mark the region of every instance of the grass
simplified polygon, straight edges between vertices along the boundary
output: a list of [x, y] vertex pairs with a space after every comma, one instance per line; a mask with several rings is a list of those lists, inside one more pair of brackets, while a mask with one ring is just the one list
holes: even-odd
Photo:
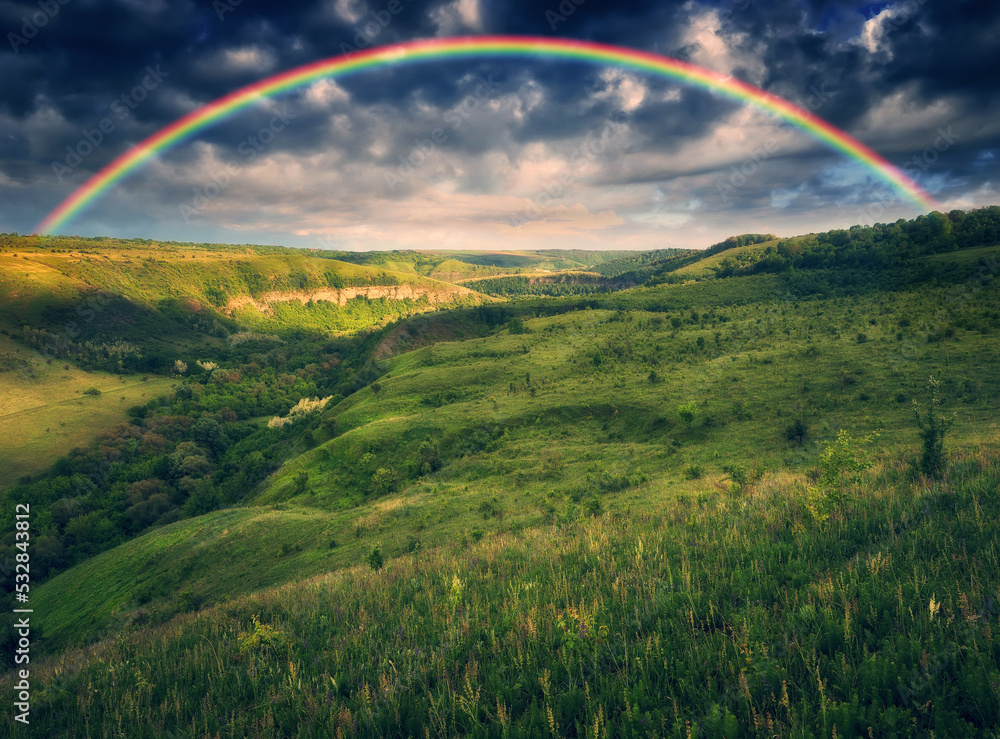
[[[951, 280], [964, 269], [966, 283], [926, 282], [887, 292], [863, 285], [797, 292], [802, 277], [767, 274], [646, 287], [575, 301], [556, 299], [508, 304], [490, 325], [475, 323], [476, 309], [416, 316], [371, 341], [376, 377], [324, 410], [324, 424], [301, 420], [301, 450], [234, 508], [172, 523], [89, 559], [31, 590], [37, 651], [32, 653], [33, 729], [53, 736], [666, 736], [679, 737], [988, 736], [1000, 728], [1000, 652], [993, 633], [1000, 599], [1000, 445], [997, 323], [1000, 299], [975, 273], [995, 248], [935, 256]], [[930, 377], [938, 378], [943, 414], [955, 413], [941, 479], [921, 477], [913, 402], [928, 404]], [[482, 265], [508, 268], [525, 255], [484, 255]], [[290, 303], [289, 325], [320, 316]], [[427, 271], [432, 262], [394, 254], [383, 257]]]
[[[650, 502], [688, 497], [708, 483], [728, 484], [731, 465], [746, 467], [749, 460], [771, 473], [804, 476], [819, 465], [821, 452], [843, 428], [858, 436], [879, 430], [878, 447], [888, 454], [914, 454], [918, 444], [911, 400], [925, 400], [928, 375], [942, 372], [945, 404], [959, 414], [947, 444], [959, 449], [997, 431], [995, 410], [1000, 384], [989, 368], [997, 363], [996, 342], [974, 323], [932, 343], [925, 335], [939, 327], [910, 317], [942, 318], [949, 291], [925, 288], [902, 294], [717, 307], [718, 285], [702, 284], [638, 292], [635, 300], [662, 302], [657, 292], [695, 307], [683, 311], [585, 310], [526, 320], [529, 333], [445, 341], [385, 359], [378, 392], [366, 387], [327, 412], [337, 417], [338, 435], [285, 464], [245, 505], [239, 516], [267, 517], [268, 532], [227, 524], [228, 536], [209, 545], [191, 531], [216, 519], [184, 521], [156, 531], [59, 576], [37, 590], [40, 602], [53, 613], [45, 631], [53, 645], [91, 641], [121, 620], [155, 623], [197, 602], [211, 605], [259, 588], [362, 563], [373, 545], [381, 543], [389, 557], [402, 555], [413, 541], [430, 548], [472, 538], [474, 531], [522, 530], [556, 521], [572, 522], [594, 509], [622, 513]], [[83, 599], [90, 582], [127, 582], [139, 552], [157, 552], [163, 566], [148, 568], [146, 583], [108, 596]], [[401, 480], [400, 492], [383, 498], [374, 491], [377, 470], [390, 468]], [[426, 475], [420, 468], [420, 446], [428, 439], [438, 451], [442, 467]], [[436, 332], [441, 319], [414, 318], [410, 330]], [[786, 428], [801, 419], [807, 429], [801, 445], [789, 440]], [[732, 290], [754, 279], [738, 278], [722, 282]], [[981, 310], [992, 310], [997, 298], [982, 295]], [[678, 411], [693, 406], [693, 421], [686, 425]], [[274, 557], [283, 543], [300, 549]], [[862, 344], [856, 340], [860, 328], [869, 338]]]
[[[0, 419], [6, 431], [0, 438], [0, 487], [11, 485], [19, 478], [45, 471], [54, 459], [64, 455], [74, 447], [83, 446], [103, 431], [127, 420], [126, 409], [168, 392], [175, 383], [170, 378], [154, 377], [145, 379], [138, 375], [115, 375], [99, 371], [85, 372], [73, 364], [56, 360], [48, 363], [38, 355], [4, 337], [0, 337], [0, 355], [9, 369], [0, 372], [0, 405], [3, 409]], [[89, 395], [85, 391], [92, 388], [99, 390], [99, 396]]]
[[842, 506], [823, 523], [811, 515], [805, 479], [786, 474], [764, 479], [752, 494], [731, 492], [706, 483], [692, 496], [648, 498], [640, 509], [555, 526], [486, 535], [481, 541], [396, 557], [377, 573], [363, 565], [229, 602], [159, 628], [114, 636], [93, 647], [64, 655], [34, 668], [33, 729], [65, 734], [160, 736], [178, 732], [224, 736], [448, 735], [703, 736], [978, 736], [1000, 721], [1000, 651], [993, 633], [1000, 564], [993, 522], [999, 513], [1000, 451], [997, 437], [953, 457], [947, 483], [910, 482], [906, 465], [885, 454], [874, 468], [845, 485]]

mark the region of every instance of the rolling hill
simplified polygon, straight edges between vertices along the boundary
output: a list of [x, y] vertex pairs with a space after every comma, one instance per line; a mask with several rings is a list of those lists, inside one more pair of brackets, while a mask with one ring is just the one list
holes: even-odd
[[[746, 244], [734, 239], [705, 254], [612, 255], [588, 268], [634, 287], [578, 295], [489, 300], [472, 293], [357, 330], [331, 331], [332, 318], [349, 280], [393, 279], [392, 289], [426, 285], [440, 255], [392, 254], [397, 270], [318, 257], [253, 256], [253, 275], [277, 275], [267, 289], [221, 257], [176, 300], [188, 322], [194, 299], [229, 333], [216, 335], [175, 320], [200, 354], [185, 354], [173, 394], [127, 408], [127, 421], [34, 480], [4, 492], [5, 530], [13, 531], [13, 502], [33, 500], [33, 724], [54, 735], [95, 734], [261, 736], [411, 735], [740, 736], [983, 736], [1000, 727], [1000, 649], [993, 635], [1000, 589], [1000, 426], [998, 209]], [[84, 277], [157, 312], [170, 284], [190, 278], [186, 255], [145, 282], [94, 259]], [[65, 273], [39, 256], [37, 281], [62, 286]], [[18, 289], [37, 298], [16, 309], [46, 319], [40, 290]], [[544, 269], [485, 256], [474, 267]], [[330, 263], [342, 283], [317, 285]]]

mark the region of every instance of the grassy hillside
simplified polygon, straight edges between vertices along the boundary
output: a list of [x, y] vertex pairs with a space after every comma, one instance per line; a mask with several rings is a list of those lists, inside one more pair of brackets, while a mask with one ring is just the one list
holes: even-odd
[[818, 513], [806, 479], [780, 476], [739, 491], [706, 484], [692, 497], [647, 497], [640, 508], [525, 531], [489, 533], [480, 540], [402, 556], [375, 570], [366, 564], [245, 598], [131, 636], [111, 637], [99, 647], [69, 654], [34, 669], [33, 728], [59, 734], [160, 736], [185, 731], [230, 737], [442, 734], [620, 736], [982, 736], [1000, 723], [1000, 649], [993, 634], [1000, 556], [996, 538], [1000, 453], [995, 440], [954, 456], [948, 483], [909, 482], [905, 467], [890, 456], [861, 474], [839, 469], [838, 502], [829, 515]]
[[169, 378], [134, 375], [114, 375], [104, 372], [85, 372], [72, 364], [47, 360], [0, 335], [0, 420], [6, 432], [0, 437], [0, 488], [8, 486], [21, 477], [47, 470], [54, 459], [88, 442], [101, 432], [127, 420], [127, 409], [169, 392], [177, 383]]
[[[176, 385], [177, 363], [199, 374], [199, 362], [233, 369], [251, 353], [238, 348], [247, 338], [262, 341], [264, 353], [287, 340], [311, 336], [313, 344], [331, 336], [371, 331], [409, 315], [481, 301], [468, 290], [418, 275], [321, 258], [299, 250], [240, 246], [153, 243], [141, 241], [0, 235], [0, 398], [4, 422], [10, 430], [0, 442], [0, 490], [8, 487], [18, 478], [44, 470], [76, 447], [85, 447], [101, 433], [128, 420], [127, 409], [150, 402]], [[93, 387], [102, 394], [84, 396], [81, 392]], [[264, 382], [279, 383], [277, 375], [261, 377]]]
[[[605, 510], [624, 510], [651, 498], [667, 500], [705, 485], [753, 479], [763, 473], [807, 476], [841, 429], [858, 436], [879, 432], [878, 448], [898, 458], [918, 447], [911, 402], [928, 403], [928, 376], [943, 375], [942, 398], [957, 415], [951, 443], [960, 447], [995, 433], [1000, 382], [991, 370], [1000, 360], [989, 314], [1000, 306], [994, 294], [978, 294], [977, 311], [950, 312], [950, 289], [919, 287], [908, 292], [816, 300], [775, 300], [780, 284], [774, 276], [757, 276], [618, 294], [616, 310], [588, 308], [523, 321], [523, 334], [503, 329], [499, 335], [440, 343], [384, 360], [382, 378], [323, 412], [336, 425], [336, 435], [281, 467], [244, 506], [292, 506], [273, 514], [273, 532], [291, 548], [278, 559], [217, 556], [213, 547], [181, 534], [179, 540], [203, 552], [182, 578], [196, 603], [214, 603], [236, 594], [248, 561], [267, 584], [360, 562], [373, 545], [382, 541], [387, 556], [400, 555], [416, 542], [435, 546], [483, 532], [525, 528]], [[135, 556], [122, 547], [41, 586], [38, 597], [59, 611], [47, 633], [57, 643], [91, 638], [107, 629], [109, 613], [154, 620], [184, 607], [179, 581], [167, 565], [144, 589], [134, 585], [94, 607], [65, 597], [95, 580], [126, 583]], [[255, 535], [232, 526], [225, 545], [249, 552]], [[690, 306], [684, 310], [641, 310], [640, 305], [661, 306], [669, 299]], [[169, 562], [183, 559], [171, 543]], [[156, 531], [143, 546], [158, 548]]]
[[[1000, 609], [1000, 425], [1000, 292], [994, 290], [1000, 251], [976, 214], [933, 215], [909, 222], [744, 245], [760, 235], [738, 236], [706, 255], [608, 256], [606, 278], [646, 283], [629, 290], [478, 305], [428, 313], [346, 339], [291, 328], [335, 319], [328, 306], [277, 300], [256, 314], [287, 329], [224, 343], [217, 368], [184, 368], [175, 395], [129, 410], [129, 421], [40, 480], [9, 493], [39, 501], [34, 562], [53, 562], [54, 577], [33, 585], [33, 729], [52, 735], [392, 736], [991, 736], [1000, 731], [1000, 652], [993, 634]], [[412, 265], [411, 280], [440, 264], [436, 256], [394, 252], [388, 262]], [[96, 482], [80, 483], [94, 463], [106, 471]]]
[[[113, 240], [81, 243], [63, 239], [53, 242], [40, 237], [7, 237], [0, 241], [0, 297], [3, 306], [0, 319], [12, 324], [23, 320], [36, 325], [61, 302], [81, 301], [89, 294], [108, 294], [149, 309], [159, 308], [195, 314], [227, 309], [232, 299], [247, 298], [266, 300], [275, 293], [306, 293], [301, 302], [306, 302], [310, 291], [365, 287], [406, 286], [417, 292], [448, 300], [459, 295], [460, 289], [416, 274], [411, 270], [401, 272], [314, 256], [301, 250], [254, 249], [250, 247], [165, 244], [151, 245]], [[278, 325], [301, 325], [300, 321], [283, 321], [281, 316], [271, 316]]]

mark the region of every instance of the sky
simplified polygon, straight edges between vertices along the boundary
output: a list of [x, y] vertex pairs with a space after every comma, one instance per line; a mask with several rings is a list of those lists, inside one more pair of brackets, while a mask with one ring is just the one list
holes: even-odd
[[[922, 210], [875, 178], [870, 170], [761, 110], [704, 90], [631, 71], [548, 59], [482, 58], [393, 66], [307, 85], [279, 98], [264, 100], [155, 158], [62, 228], [61, 233], [202, 242], [261, 243], [328, 249], [639, 249], [707, 246], [735, 233], [759, 232], [789, 235], [916, 217]], [[717, 0], [710, 2], [567, 0], [73, 0], [0, 1], [0, 232], [32, 233], [45, 215], [102, 167], [175, 120], [236, 89], [297, 66], [357, 50], [418, 39], [487, 34], [533, 35], [599, 41], [679, 59], [737, 78], [807, 108], [901, 168], [948, 210], [1000, 204], [1000, 2], [923, 0], [870, 4], [832, 0]]]

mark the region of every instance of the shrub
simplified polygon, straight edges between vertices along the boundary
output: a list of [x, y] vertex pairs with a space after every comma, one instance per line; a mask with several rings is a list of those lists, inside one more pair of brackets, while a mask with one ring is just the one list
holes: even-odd
[[381, 570], [384, 565], [384, 561], [380, 546], [376, 544], [367, 556], [366, 560], [372, 570], [377, 571]]
[[482, 502], [478, 508], [478, 512], [482, 515], [484, 519], [488, 519], [492, 517], [503, 517], [503, 512], [498, 498], [495, 495], [491, 500]]
[[955, 421], [955, 416], [943, 420], [936, 411], [936, 406], [941, 405], [937, 393], [940, 381], [935, 378], [930, 377], [931, 403], [923, 415], [914, 400], [914, 410], [922, 445], [922, 451], [919, 463], [919, 470], [929, 477], [939, 477], [945, 469], [947, 460], [944, 448], [944, 437]]
[[296, 494], [304, 494], [308, 488], [309, 476], [307, 472], [301, 471], [295, 475], [295, 487], [294, 489]]
[[84, 390], [82, 394], [96, 397], [101, 395], [101, 391], [97, 388], [92, 386]]
[[684, 468], [684, 479], [691, 480], [699, 479], [703, 476], [701, 465], [689, 464]]
[[678, 406], [678, 415], [685, 426], [689, 428], [691, 427], [696, 416], [697, 410], [696, 403], [692, 401], [688, 403]]
[[763, 476], [764, 470], [755, 464], [750, 470], [740, 465], [732, 464], [723, 466], [723, 470], [729, 478], [733, 492], [737, 492], [752, 491]]
[[791, 442], [795, 442], [799, 446], [803, 445], [808, 435], [808, 425], [801, 419], [797, 419], [786, 428], [785, 435], [786, 439]]
[[815, 520], [823, 522], [838, 508], [844, 499], [844, 490], [847, 485], [857, 481], [859, 474], [871, 467], [868, 451], [865, 446], [876, 438], [876, 434], [872, 434], [860, 439], [854, 439], [844, 429], [838, 433], [837, 439], [829, 444], [820, 456], [820, 469], [814, 487], [809, 487], [807, 508]]
[[394, 470], [386, 468], [378, 468], [372, 476], [371, 481], [372, 492], [377, 495], [383, 495], [396, 492], [399, 486], [399, 478], [398, 473]]
[[524, 325], [522, 317], [514, 316], [508, 322], [507, 326], [511, 334], [523, 334], [528, 332]]
[[432, 441], [428, 439], [420, 443], [417, 452], [417, 466], [421, 475], [428, 475], [439, 470], [443, 465], [438, 446]]

